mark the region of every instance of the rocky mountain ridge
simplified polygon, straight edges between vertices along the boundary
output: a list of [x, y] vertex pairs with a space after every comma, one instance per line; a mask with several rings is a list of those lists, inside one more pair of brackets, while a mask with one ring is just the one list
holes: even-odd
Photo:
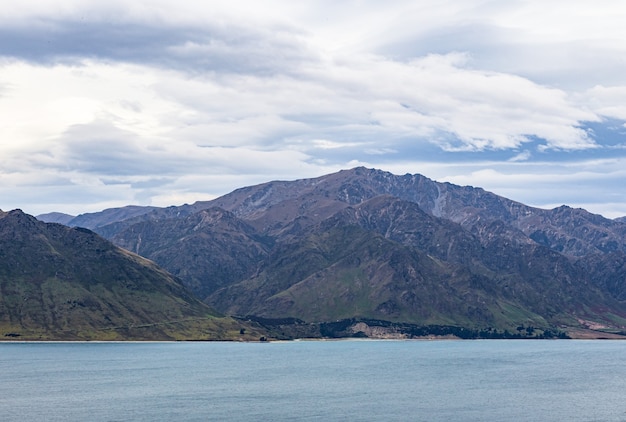
[[486, 222], [499, 221], [519, 231], [536, 242], [567, 255], [582, 256], [597, 252], [626, 252], [626, 224], [620, 219], [612, 220], [583, 210], [563, 206], [549, 210], [531, 207], [474, 187], [464, 187], [433, 181], [419, 174], [398, 176], [384, 171], [359, 167], [316, 178], [291, 181], [275, 181], [238, 189], [215, 200], [197, 202], [191, 205], [173, 206], [165, 208], [143, 207], [126, 207], [74, 217], [68, 225], [89, 228], [109, 238], [131, 225], [141, 221], [158, 221], [171, 218], [181, 218], [207, 208], [217, 207], [231, 212], [263, 233], [273, 234], [298, 217], [303, 225], [321, 221], [348, 205], [354, 205], [380, 195], [389, 195], [418, 204], [426, 213], [458, 223], [465, 228], [479, 233]]
[[400, 176], [374, 169], [356, 168], [312, 179], [273, 182], [242, 188], [214, 200], [176, 207], [154, 209], [121, 220], [110, 219], [93, 229], [120, 245], [155, 261], [176, 275], [203, 300], [225, 313], [260, 318], [326, 324], [337, 319], [356, 322], [370, 320], [396, 324], [452, 326], [481, 330], [488, 328], [511, 331], [512, 327], [531, 326], [552, 330], [567, 326], [570, 331], [592, 326], [605, 328], [603, 333], [626, 331], [625, 276], [626, 224], [566, 206], [548, 210], [530, 207], [480, 189], [439, 183], [417, 174]]

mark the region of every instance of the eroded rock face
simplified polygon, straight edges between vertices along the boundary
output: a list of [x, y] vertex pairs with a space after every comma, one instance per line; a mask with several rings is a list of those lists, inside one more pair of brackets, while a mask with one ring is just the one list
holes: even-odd
[[366, 337], [376, 339], [395, 339], [400, 340], [410, 338], [406, 333], [399, 332], [398, 328], [392, 327], [371, 326], [363, 322], [359, 322], [349, 327], [350, 332], [357, 336], [360, 332]]

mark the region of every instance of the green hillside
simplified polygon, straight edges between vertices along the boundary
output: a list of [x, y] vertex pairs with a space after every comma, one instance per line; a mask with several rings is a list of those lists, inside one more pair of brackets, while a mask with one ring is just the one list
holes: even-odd
[[196, 340], [235, 339], [258, 339], [262, 334], [230, 318], [223, 317], [194, 297], [174, 278], [150, 261], [116, 247], [89, 230], [43, 223], [17, 210], [0, 214], [0, 333], [2, 339], [39, 340], [167, 340], [192, 339]]

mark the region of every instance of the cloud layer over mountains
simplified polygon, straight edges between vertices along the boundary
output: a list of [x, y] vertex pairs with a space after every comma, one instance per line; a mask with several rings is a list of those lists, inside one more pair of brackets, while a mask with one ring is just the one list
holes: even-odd
[[557, 1], [547, 4], [536, 1], [395, 2], [391, 5], [373, 1], [236, 2], [162, 1], [65, 1], [48, 6], [31, 0], [0, 7], [0, 193], [2, 209], [21, 208], [33, 214], [57, 210], [74, 214], [133, 203], [161, 206], [212, 198], [238, 187], [270, 180], [311, 177], [362, 164], [399, 173], [421, 173], [436, 180], [478, 186], [532, 205], [550, 207], [564, 203], [613, 217], [626, 215], [626, 199], [622, 188], [625, 175], [626, 119], [626, 11], [614, 2]]

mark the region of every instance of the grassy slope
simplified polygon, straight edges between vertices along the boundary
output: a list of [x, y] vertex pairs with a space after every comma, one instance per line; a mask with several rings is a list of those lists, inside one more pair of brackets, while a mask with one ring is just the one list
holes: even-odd
[[[69, 340], [171, 340], [193, 339], [197, 340], [258, 339], [262, 333], [235, 320], [220, 315], [191, 295], [170, 275], [148, 260], [118, 248], [91, 232], [83, 229], [72, 229], [56, 224], [44, 224], [20, 212], [11, 212], [0, 217], [0, 332], [3, 339]], [[241, 328], [245, 329], [246, 335], [240, 335]]]

